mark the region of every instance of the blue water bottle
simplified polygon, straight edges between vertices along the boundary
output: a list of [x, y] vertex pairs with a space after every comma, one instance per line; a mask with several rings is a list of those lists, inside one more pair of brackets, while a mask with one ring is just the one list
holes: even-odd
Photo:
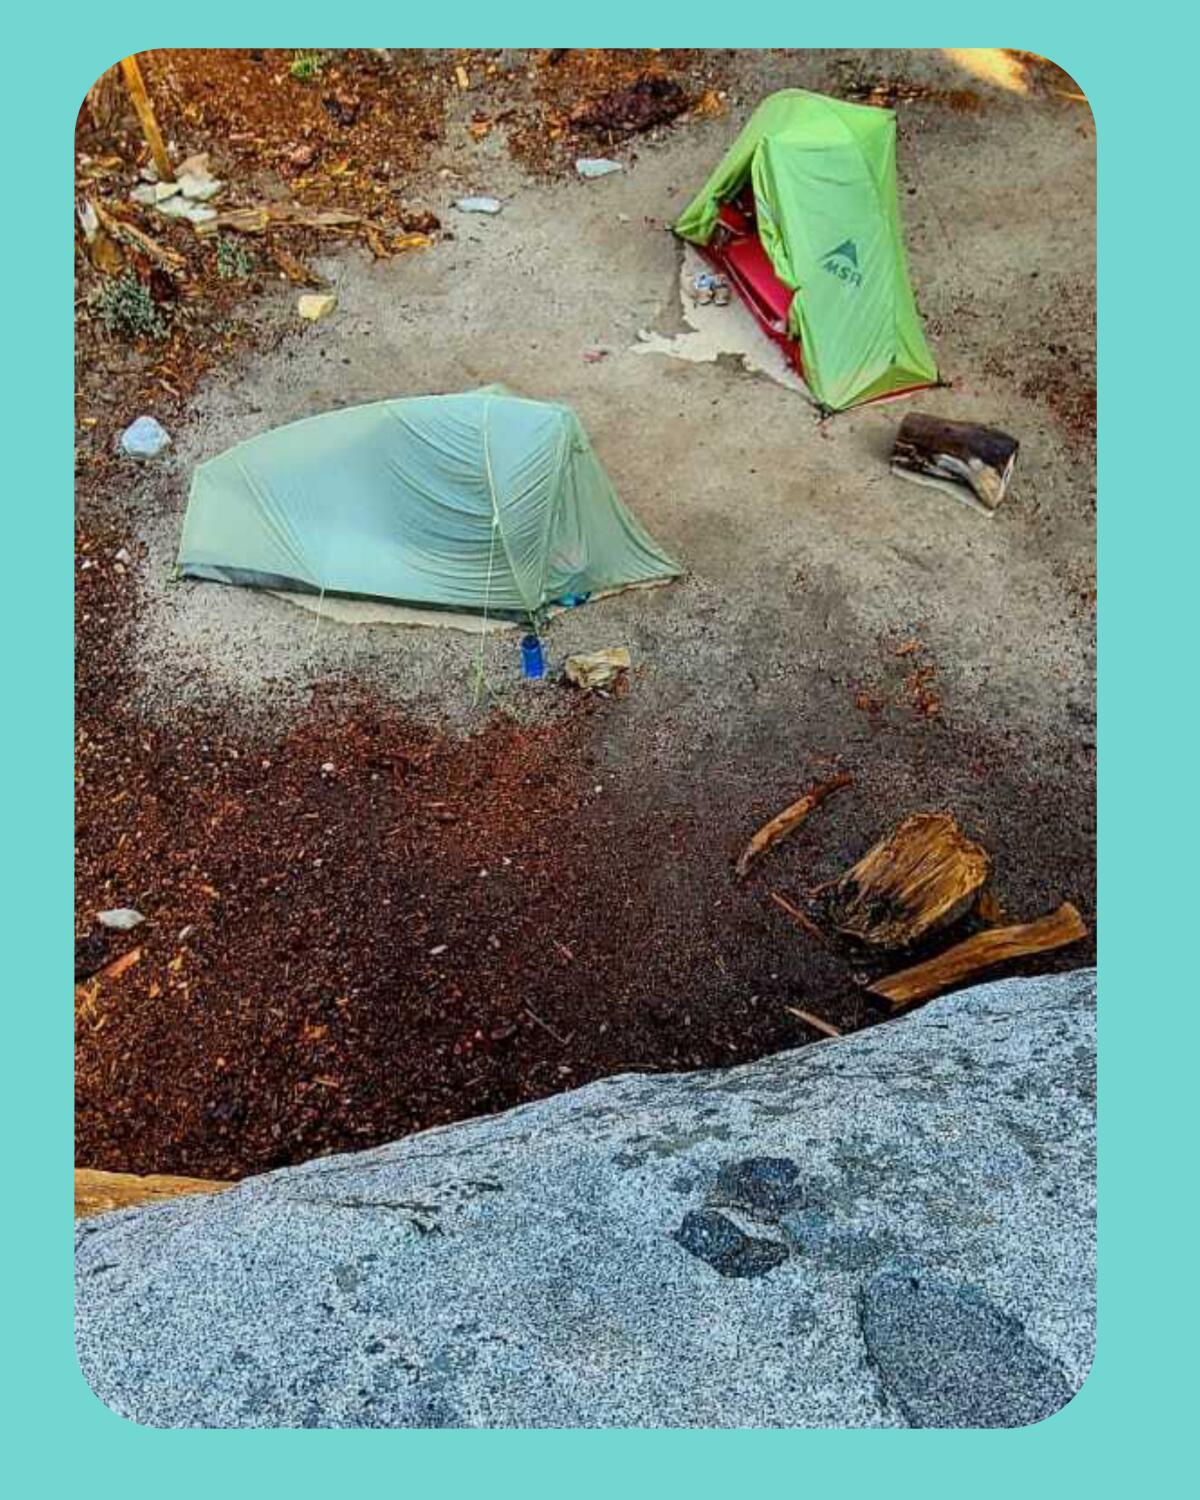
[[524, 677], [532, 680], [541, 679], [545, 674], [545, 664], [541, 640], [535, 633], [528, 633], [521, 639], [522, 668]]

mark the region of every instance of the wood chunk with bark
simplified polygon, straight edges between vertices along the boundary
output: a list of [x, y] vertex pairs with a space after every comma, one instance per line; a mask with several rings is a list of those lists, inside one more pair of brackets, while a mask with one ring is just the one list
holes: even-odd
[[825, 782], [817, 785], [759, 829], [751, 839], [735, 863], [735, 873], [740, 878], [744, 878], [753, 862], [764, 852], [794, 829], [832, 793], [851, 784], [851, 777], [845, 773], [840, 773]]
[[904, 821], [894, 832], [871, 848], [848, 872], [821, 892], [829, 920], [836, 930], [869, 946], [889, 950], [903, 949], [965, 915], [976, 901], [992, 870], [988, 853], [965, 836], [953, 818], [944, 814], [915, 814]]
[[1017, 440], [997, 429], [915, 413], [906, 415], [897, 433], [891, 461], [892, 473], [940, 488], [989, 515], [993, 513], [1003, 499], [1009, 485], [1019, 446]]
[[1072, 903], [1063, 903], [1057, 910], [1032, 922], [982, 931], [931, 959], [881, 979], [868, 987], [868, 992], [888, 1001], [894, 1011], [932, 997], [972, 978], [984, 969], [1033, 954], [1053, 950], [1086, 937], [1088, 930]]

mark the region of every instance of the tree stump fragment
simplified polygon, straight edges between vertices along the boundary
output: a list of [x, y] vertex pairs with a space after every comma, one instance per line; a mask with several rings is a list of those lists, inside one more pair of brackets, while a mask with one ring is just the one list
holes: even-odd
[[878, 843], [838, 880], [822, 890], [828, 919], [837, 931], [870, 946], [886, 950], [903, 949], [965, 915], [974, 904], [991, 873], [991, 859], [985, 850], [965, 837], [952, 816], [926, 813], [910, 816], [890, 835]]

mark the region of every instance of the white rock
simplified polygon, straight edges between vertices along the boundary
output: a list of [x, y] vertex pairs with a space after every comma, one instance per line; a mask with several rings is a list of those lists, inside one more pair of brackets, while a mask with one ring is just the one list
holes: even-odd
[[97, 919], [102, 926], [111, 930], [122, 931], [129, 931], [142, 923], [145, 919], [142, 913], [132, 908], [116, 908], [97, 913]]
[[493, 215], [498, 214], [501, 210], [503, 205], [497, 198], [485, 196], [467, 196], [455, 201], [454, 205], [460, 212]]
[[625, 171], [622, 163], [611, 159], [595, 158], [581, 158], [576, 160], [575, 165], [577, 173], [582, 177], [590, 179]]
[[151, 416], [139, 416], [123, 433], [120, 440], [121, 450], [129, 456], [139, 458], [150, 458], [159, 455], [171, 442], [170, 436], [157, 420]]
[[299, 296], [297, 307], [298, 315], [305, 320], [315, 322], [332, 313], [339, 303], [335, 293], [310, 293]]

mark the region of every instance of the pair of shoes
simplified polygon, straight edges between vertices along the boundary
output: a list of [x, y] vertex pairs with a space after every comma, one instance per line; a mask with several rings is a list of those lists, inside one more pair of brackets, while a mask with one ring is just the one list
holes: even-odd
[[694, 304], [699, 305], [713, 304], [723, 306], [728, 304], [730, 295], [728, 283], [723, 276], [706, 273], [693, 277], [692, 294]]

